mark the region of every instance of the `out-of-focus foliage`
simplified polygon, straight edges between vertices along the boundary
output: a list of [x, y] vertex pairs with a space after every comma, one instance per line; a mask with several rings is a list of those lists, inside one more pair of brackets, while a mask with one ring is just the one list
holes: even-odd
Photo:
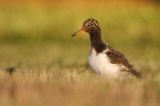
[[[155, 106], [159, 104], [160, 92], [160, 71], [159, 73], [160, 65], [160, 29], [160, 7], [154, 3], [142, 1], [138, 1], [134, 3], [126, 1], [121, 2], [108, 0], [93, 1], [89, 0], [85, 1], [75, 1], [69, 2], [61, 0], [53, 1], [48, 0], [44, 2], [43, 0], [31, 1], [11, 1], [3, 1], [4, 5], [0, 6], [0, 106], [39, 106], [43, 105], [48, 106], [106, 106], [118, 106]], [[101, 26], [104, 39], [115, 48], [124, 53], [131, 63], [135, 65], [136, 68], [142, 72], [143, 77], [142, 81], [138, 81], [135, 79], [127, 79], [123, 81], [115, 80], [107, 80], [101, 76], [97, 76], [88, 66], [87, 62], [87, 58], [90, 47], [88, 35], [84, 33], [80, 34], [75, 38], [71, 37], [72, 33], [81, 27], [82, 22], [90, 17], [96, 18], [99, 22]], [[6, 71], [6, 69], [10, 69], [14, 68], [15, 72], [11, 77]]]

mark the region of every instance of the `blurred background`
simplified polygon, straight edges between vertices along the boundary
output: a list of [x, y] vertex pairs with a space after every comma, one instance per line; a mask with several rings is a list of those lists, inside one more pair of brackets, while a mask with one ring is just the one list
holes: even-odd
[[[50, 86], [46, 85], [50, 82], [62, 82], [69, 78], [69, 81], [84, 78], [84, 77], [88, 79], [92, 76], [92, 70], [88, 67], [87, 60], [88, 54], [90, 47], [89, 38], [84, 32], [75, 38], [71, 37], [72, 33], [79, 29], [84, 21], [88, 18], [92, 17], [98, 20], [101, 26], [104, 39], [114, 47], [126, 55], [126, 56], [137, 69], [141, 70], [147, 82], [152, 82], [147, 85], [148, 89], [142, 93], [141, 90], [144, 86], [139, 88], [138, 92], [143, 94], [138, 96], [142, 100], [142, 104], [145, 105], [145, 100], [150, 102], [149, 106], [155, 106], [160, 94], [160, 88], [159, 84], [160, 80], [160, 39], [160, 0], [0, 0], [0, 68], [3, 72], [6, 68], [14, 67], [16, 71], [15, 75], [13, 77], [15, 83], [9, 81], [8, 86], [6, 87], [4, 82], [8, 81], [8, 77], [4, 74], [0, 74], [1, 78], [0, 85], [2, 86], [1, 90], [5, 94], [1, 94], [0, 100], [3, 105], [9, 105], [15, 103], [20, 105], [24, 104], [29, 101], [34, 105], [38, 103], [33, 104], [29, 98], [31, 96], [35, 96], [34, 100], [40, 99], [38, 93], [34, 92], [34, 89], [44, 89], [44, 97], [49, 95], [49, 92], [56, 92], [51, 90]], [[89, 84], [76, 87], [81, 87], [82, 93], [84, 96], [87, 92], [83, 91], [83, 87], [87, 86], [95, 92], [94, 99], [98, 99], [96, 95], [102, 96], [104, 89], [98, 88], [94, 90]], [[62, 99], [64, 95], [67, 99], [66, 93], [65, 95], [61, 94], [61, 91], [69, 90], [60, 83], [56, 95]], [[97, 105], [92, 103], [87, 95], [86, 97], [87, 101], [79, 102], [80, 105], [88, 104]], [[75, 101], [82, 96], [74, 96], [78, 93], [72, 91], [73, 95], [69, 95], [70, 98], [75, 97]], [[133, 93], [128, 88], [124, 87], [120, 88], [128, 91], [123, 93], [128, 95]], [[126, 98], [118, 98], [115, 100], [123, 100], [116, 103], [125, 103]], [[110, 88], [105, 87], [112, 92], [112, 85], [116, 88], [118, 86], [110, 83]], [[22, 97], [23, 92], [27, 99], [22, 100], [17, 97]], [[27, 88], [28, 92], [27, 95], [25, 92], [25, 86], [34, 86]], [[137, 96], [135, 96], [129, 101], [133, 102], [136, 100]], [[145, 98], [142, 95], [147, 92], [148, 96]], [[140, 102], [136, 102], [137, 106], [141, 106]], [[122, 92], [119, 89], [113, 89], [118, 92]], [[105, 105], [106, 103], [101, 102], [101, 106]], [[71, 104], [75, 106], [73, 102], [69, 99]], [[154, 89], [152, 89], [151, 85], [154, 85]], [[73, 87], [69, 86], [69, 88], [76, 89]], [[116, 97], [120, 97], [121, 93]], [[69, 75], [65, 74], [69, 72]], [[66, 100], [65, 103], [69, 103]], [[148, 98], [147, 97], [151, 97], [152, 99]], [[32, 95], [33, 92], [36, 93]], [[60, 100], [56, 98], [57, 101]], [[113, 102], [114, 98], [112, 98]]]
[[[6, 0], [0, 2], [0, 36], [1, 50], [0, 48], [1, 66], [7, 58], [7, 63], [13, 64], [12, 61], [20, 62], [24, 63], [25, 59], [34, 59], [32, 58], [40, 54], [40, 58], [48, 56], [48, 53], [44, 53], [51, 51], [54, 56], [59, 60], [56, 60], [51, 56], [54, 61], [56, 62], [60, 60], [63, 64], [64, 60], [75, 57], [72, 62], [74, 63], [77, 57], [80, 56], [80, 60], [83, 64], [86, 60], [86, 56], [88, 52], [89, 47], [88, 36], [82, 36], [75, 38], [71, 38], [71, 34], [75, 31], [80, 28], [84, 20], [88, 18], [92, 17], [98, 20], [102, 28], [103, 36], [106, 40], [109, 43], [115, 47], [118, 48], [125, 53], [131, 58], [138, 56], [140, 57], [137, 61], [142, 59], [145, 55], [145, 59], [152, 59], [157, 62], [160, 58], [159, 53], [160, 39], [159, 41], [160, 31], [159, 32], [160, 24], [160, 15], [159, 0], [99, 0], [101, 1], [93, 0], [46, 0]], [[77, 49], [81, 47], [81, 50]], [[42, 55], [46, 54], [46, 56]]]

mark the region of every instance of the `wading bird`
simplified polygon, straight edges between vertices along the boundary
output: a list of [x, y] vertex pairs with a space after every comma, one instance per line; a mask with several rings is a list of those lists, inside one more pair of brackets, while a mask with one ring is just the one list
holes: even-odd
[[90, 18], [85, 21], [84, 22], [81, 29], [77, 31], [72, 35], [73, 37], [77, 35], [77, 33], [78, 33], [82, 31], [87, 32], [89, 35], [91, 46], [91, 48], [89, 56], [89, 64], [94, 71], [99, 74], [104, 75], [108, 77], [114, 78], [118, 78], [125, 74], [122, 73], [129, 73], [137, 77], [137, 78], [141, 78], [141, 74], [135, 69], [134, 68], [128, 61], [124, 55], [115, 49], [107, 43], [106, 44], [102, 38], [101, 31], [101, 29], [99, 25], [98, 21], [92, 18]]

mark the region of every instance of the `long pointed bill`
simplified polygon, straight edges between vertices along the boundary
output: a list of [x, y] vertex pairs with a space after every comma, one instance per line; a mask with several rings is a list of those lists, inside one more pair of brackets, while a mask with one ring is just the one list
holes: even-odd
[[81, 29], [72, 34], [72, 37], [76, 36], [78, 33], [84, 31], [82, 27]]

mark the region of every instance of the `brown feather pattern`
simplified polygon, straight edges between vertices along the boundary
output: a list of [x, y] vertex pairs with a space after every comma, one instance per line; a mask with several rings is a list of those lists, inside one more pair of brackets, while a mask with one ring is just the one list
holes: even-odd
[[110, 59], [112, 64], [118, 64], [122, 65], [126, 67], [126, 70], [122, 70], [125, 71], [129, 72], [131, 73], [137, 77], [137, 78], [141, 78], [141, 74], [136, 70], [134, 68], [131, 64], [129, 64], [128, 60], [126, 58], [123, 54], [116, 50], [112, 47], [109, 45], [104, 43], [101, 37], [101, 29], [99, 25], [98, 21], [92, 18], [87, 19], [84, 23], [83, 22], [82, 28], [85, 32], [89, 33], [90, 36], [91, 46], [93, 48], [96, 50], [97, 54], [101, 53], [107, 49], [109, 50], [106, 53], [106, 54]]
[[124, 70], [122, 71], [126, 71], [130, 72], [138, 78], [141, 78], [142, 77], [140, 73], [139, 71], [138, 73], [138, 71], [134, 69], [134, 67], [130, 64], [129, 63], [125, 56], [121, 53], [113, 48], [109, 45], [107, 45], [107, 48], [110, 50], [106, 52], [107, 56], [109, 56], [110, 60], [111, 58], [111, 63], [115, 64], [119, 64], [124, 65], [127, 69], [128, 67], [128, 70]]

